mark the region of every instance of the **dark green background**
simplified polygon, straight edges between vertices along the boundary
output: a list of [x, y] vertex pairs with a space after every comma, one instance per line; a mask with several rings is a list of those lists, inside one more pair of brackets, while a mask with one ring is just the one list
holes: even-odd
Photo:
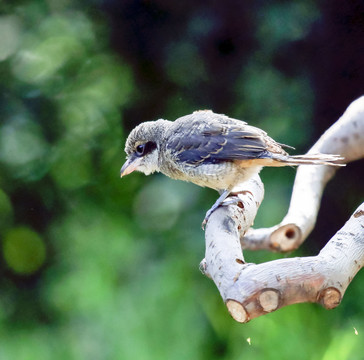
[[[0, 3], [0, 360], [86, 359], [362, 359], [364, 323], [362, 274], [355, 278], [339, 308], [330, 312], [315, 304], [301, 304], [288, 307], [243, 325], [231, 320], [212, 281], [202, 276], [197, 267], [204, 254], [204, 235], [200, 227], [205, 212], [217, 198], [215, 192], [155, 175], [148, 177], [136, 173], [120, 181], [119, 170], [125, 158], [123, 147], [128, 131], [141, 122], [159, 118], [174, 119], [198, 109], [212, 109], [247, 121], [266, 130], [277, 141], [296, 147], [295, 154], [306, 152], [325, 129], [336, 120], [353, 100], [364, 93], [364, 6], [362, 1], [206, 1], [17, 0]], [[363, 199], [362, 184], [363, 172], [359, 163], [354, 163], [339, 172], [325, 192], [317, 226], [303, 248], [292, 255], [314, 255], [342, 225]], [[262, 176], [267, 192], [254, 226], [271, 226], [281, 220], [287, 210], [295, 169], [264, 169]], [[280, 257], [276, 254], [245, 252], [246, 261], [261, 262]]]

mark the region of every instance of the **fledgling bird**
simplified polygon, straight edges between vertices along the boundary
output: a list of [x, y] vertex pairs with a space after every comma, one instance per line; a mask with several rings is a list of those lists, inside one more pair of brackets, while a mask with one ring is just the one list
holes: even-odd
[[126, 141], [125, 149], [127, 160], [120, 170], [121, 177], [136, 171], [140, 171], [147, 175], [156, 172], [160, 172], [174, 179], [188, 181], [204, 187], [208, 187], [219, 191], [220, 196], [213, 206], [206, 214], [204, 225], [212, 213], [225, 199], [236, 186], [258, 173], [265, 166], [287, 166], [308, 164], [313, 165], [325, 165], [342, 166], [338, 161], [344, 159], [338, 155], [313, 154], [290, 156], [283, 148], [289, 146], [278, 143], [270, 137], [261, 129], [249, 125], [243, 121], [231, 118], [222, 114], [217, 114], [209, 110], [201, 110], [179, 118], [173, 122], [161, 119], [154, 121], [142, 123], [132, 130]]

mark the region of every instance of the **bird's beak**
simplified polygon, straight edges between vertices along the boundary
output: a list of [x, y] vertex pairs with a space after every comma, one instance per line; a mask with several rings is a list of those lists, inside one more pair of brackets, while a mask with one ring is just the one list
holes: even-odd
[[131, 173], [135, 171], [138, 167], [140, 163], [141, 159], [142, 158], [129, 158], [124, 164], [121, 169], [120, 172], [120, 177], [122, 177]]

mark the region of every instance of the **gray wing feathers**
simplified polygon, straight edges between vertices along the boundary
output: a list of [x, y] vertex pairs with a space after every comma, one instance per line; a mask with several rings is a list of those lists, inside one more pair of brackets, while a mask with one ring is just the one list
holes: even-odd
[[[179, 161], [192, 165], [207, 164], [213, 164], [225, 161], [260, 159], [271, 159], [275, 161], [274, 165], [271, 162], [266, 164], [270, 166], [299, 165], [306, 164], [344, 166], [340, 162], [344, 159], [337, 155], [315, 154], [311, 154], [291, 156], [282, 149], [282, 146], [289, 147], [289, 146], [277, 143], [262, 130], [249, 125], [242, 121], [230, 118], [221, 114], [216, 114], [211, 111], [198, 111], [191, 114], [177, 119], [173, 124], [167, 137], [166, 148], [171, 155]], [[280, 163], [283, 165], [276, 165]]]
[[[264, 132], [260, 133], [250, 126], [245, 125], [245, 123], [237, 120], [230, 119], [224, 116], [217, 117], [213, 112], [215, 122], [209, 118], [199, 117], [192, 120], [186, 116], [177, 120], [176, 121], [166, 145], [168, 150], [180, 161], [190, 164], [213, 163], [224, 161], [239, 159], [241, 160], [258, 158], [271, 157], [263, 136]], [[194, 118], [194, 116], [205, 111], [188, 115]]]

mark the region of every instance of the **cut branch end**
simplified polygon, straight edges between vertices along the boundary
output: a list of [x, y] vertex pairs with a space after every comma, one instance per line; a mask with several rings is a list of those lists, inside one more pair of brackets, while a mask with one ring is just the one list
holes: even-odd
[[235, 300], [229, 299], [226, 301], [226, 305], [229, 312], [233, 319], [241, 323], [245, 323], [249, 321], [249, 318], [247, 313], [243, 305]]
[[279, 293], [277, 290], [273, 289], [267, 289], [262, 291], [259, 297], [259, 301], [262, 308], [264, 312], [271, 312], [276, 310], [279, 306]]
[[282, 252], [287, 252], [292, 251], [298, 248], [302, 242], [302, 233], [300, 229], [297, 225], [293, 224], [287, 224], [279, 227], [274, 231], [272, 232], [270, 241], [272, 250]]

